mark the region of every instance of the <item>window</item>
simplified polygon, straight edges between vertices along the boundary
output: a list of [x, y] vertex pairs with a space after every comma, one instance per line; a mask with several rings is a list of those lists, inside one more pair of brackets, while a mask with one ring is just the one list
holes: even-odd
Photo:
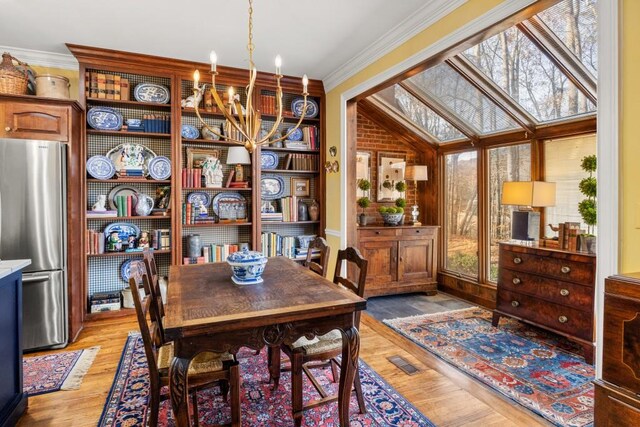
[[578, 183], [589, 174], [581, 170], [581, 161], [583, 157], [596, 154], [596, 135], [589, 135], [564, 139], [544, 141], [545, 169], [545, 181], [556, 182], [556, 207], [545, 208], [545, 234], [548, 238], [558, 235], [549, 228], [548, 224], [555, 224], [567, 222], [577, 222], [582, 223], [582, 219], [578, 211], [578, 203], [585, 198], [579, 190]]
[[488, 154], [489, 167], [488, 171], [489, 211], [488, 219], [489, 223], [489, 273], [488, 277], [490, 281], [497, 282], [498, 262], [498, 242], [510, 239], [511, 227], [511, 212], [518, 207], [501, 204], [502, 184], [506, 181], [529, 181], [531, 177], [531, 148], [530, 144], [515, 145], [489, 149]]
[[445, 202], [445, 226], [446, 252], [445, 269], [465, 275], [478, 277], [478, 224], [477, 151], [457, 153], [445, 155], [445, 190], [444, 194]]

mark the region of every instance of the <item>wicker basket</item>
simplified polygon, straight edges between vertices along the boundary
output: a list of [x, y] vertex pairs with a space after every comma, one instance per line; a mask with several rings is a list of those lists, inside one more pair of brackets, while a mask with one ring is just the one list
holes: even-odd
[[5, 52], [2, 56], [2, 61], [0, 64], [0, 93], [22, 95], [27, 94], [27, 86], [28, 82], [27, 71], [18, 69], [13, 63], [14, 59], [19, 65], [27, 66], [26, 65], [10, 55], [9, 53]]

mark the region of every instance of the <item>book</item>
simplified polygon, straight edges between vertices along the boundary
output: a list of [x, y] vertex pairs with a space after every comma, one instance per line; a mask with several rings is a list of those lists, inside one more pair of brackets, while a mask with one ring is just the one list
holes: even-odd
[[226, 188], [230, 187], [231, 183], [233, 182], [233, 178], [235, 174], [235, 170], [233, 168], [229, 173], [225, 186], [228, 187]]
[[106, 99], [106, 75], [98, 72], [97, 77], [97, 97], [100, 99]]
[[121, 76], [117, 75], [113, 75], [114, 81], [114, 86], [113, 91], [114, 89], [114, 95], [113, 99], [116, 100], [121, 100]]
[[106, 74], [105, 77], [106, 87], [105, 85], [106, 91], [106, 99], [109, 99], [113, 100], [114, 98], [114, 76], [110, 74]]
[[121, 94], [121, 100], [126, 101], [130, 100], [130, 95], [129, 80], [127, 79], [121, 78], [120, 84], [121, 86], [121, 90], [120, 88]]

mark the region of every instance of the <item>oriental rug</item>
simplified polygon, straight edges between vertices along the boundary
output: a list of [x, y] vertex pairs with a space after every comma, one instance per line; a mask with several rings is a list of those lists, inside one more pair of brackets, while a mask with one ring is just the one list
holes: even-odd
[[[253, 350], [243, 349], [237, 354], [241, 373], [241, 384], [242, 426], [292, 426], [290, 372], [282, 372], [279, 389], [275, 391], [267, 384], [268, 374], [265, 348], [258, 356]], [[131, 334], [126, 343], [116, 375], [98, 426], [131, 426], [146, 425], [149, 384], [147, 364], [144, 352], [142, 339], [139, 334]], [[363, 393], [368, 412], [365, 416], [359, 414], [357, 403], [352, 393], [351, 410], [351, 427], [371, 426], [434, 427], [432, 423], [367, 365], [361, 361], [360, 368]], [[231, 422], [229, 405], [223, 401], [218, 387], [198, 392], [199, 424], [204, 426]], [[338, 426], [337, 402], [304, 412], [303, 425], [329, 427]], [[314, 369], [315, 375], [327, 390], [337, 389], [337, 383], [332, 382], [331, 369]], [[169, 399], [161, 403], [159, 425], [174, 426]], [[305, 376], [304, 393], [306, 399], [320, 397]]]
[[559, 426], [589, 426], [593, 424], [594, 392], [592, 383], [595, 372], [593, 366], [585, 363], [578, 346], [561, 337], [512, 319], [502, 318], [498, 328], [491, 325], [492, 312], [481, 308], [473, 308], [388, 320], [383, 320], [387, 325], [428, 351], [510, 399]]

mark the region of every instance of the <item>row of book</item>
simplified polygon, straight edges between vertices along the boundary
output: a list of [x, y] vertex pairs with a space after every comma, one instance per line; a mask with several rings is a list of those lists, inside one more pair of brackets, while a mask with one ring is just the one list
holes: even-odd
[[85, 72], [85, 97], [90, 98], [102, 99], [121, 100], [126, 101], [130, 100], [130, 89], [129, 80], [118, 75], [114, 75], [95, 72]]
[[282, 221], [289, 222], [293, 222], [298, 221], [298, 196], [287, 196], [279, 200], [280, 208], [283, 216]]
[[229, 255], [240, 250], [240, 244], [221, 244], [219, 245], [211, 244], [202, 246], [202, 255], [199, 257], [183, 257], [183, 264], [187, 265], [190, 264], [200, 264], [218, 262], [225, 262]]
[[202, 169], [186, 168], [182, 168], [182, 188], [203, 188], [202, 181], [203, 176]]
[[216, 218], [209, 215], [208, 208], [203, 206], [197, 205], [192, 204], [194, 203], [182, 203], [182, 224], [188, 225], [197, 224], [212, 224], [216, 222]]
[[558, 244], [560, 249], [571, 251], [577, 251], [581, 248], [578, 247], [578, 236], [585, 233], [585, 231], [580, 229], [581, 224], [578, 222], [566, 222], [558, 224], [559, 229], [559, 233]]
[[319, 156], [312, 154], [308, 154], [290, 153], [285, 156], [284, 164], [283, 165], [285, 170], [317, 171], [319, 170]]
[[[306, 259], [307, 256], [308, 248], [299, 248], [299, 239], [295, 236], [283, 236], [274, 232], [263, 232], [261, 236], [261, 251], [266, 257], [279, 256], [284, 256], [291, 259], [298, 260]], [[319, 250], [312, 250], [312, 257], [319, 255]]]
[[135, 208], [134, 195], [119, 195], [115, 197], [114, 202], [117, 208], [117, 216], [120, 217], [132, 216], [132, 213]]
[[[261, 112], [262, 114], [275, 116], [277, 112], [276, 97], [275, 95], [264, 95], [264, 94], [260, 96]], [[288, 111], [284, 110], [283, 113], [283, 117], [293, 117], [294, 115], [292, 111]]]
[[[101, 254], [105, 253], [106, 241], [107, 237], [105, 236], [103, 231], [88, 229], [85, 232], [85, 252], [90, 255]], [[169, 250], [171, 247], [170, 229], [155, 229], [148, 232], [149, 244], [149, 248], [155, 250]], [[143, 249], [137, 247], [137, 239], [133, 239], [130, 241], [123, 241], [121, 246], [123, 252], [141, 250]]]
[[302, 127], [303, 135], [303, 141], [308, 143], [308, 149], [315, 150], [319, 150], [318, 128], [315, 126], [306, 126]]
[[92, 294], [89, 298], [89, 312], [94, 313], [108, 311], [120, 310], [121, 306], [121, 296], [119, 291], [113, 291], [111, 292], [99, 292]]

